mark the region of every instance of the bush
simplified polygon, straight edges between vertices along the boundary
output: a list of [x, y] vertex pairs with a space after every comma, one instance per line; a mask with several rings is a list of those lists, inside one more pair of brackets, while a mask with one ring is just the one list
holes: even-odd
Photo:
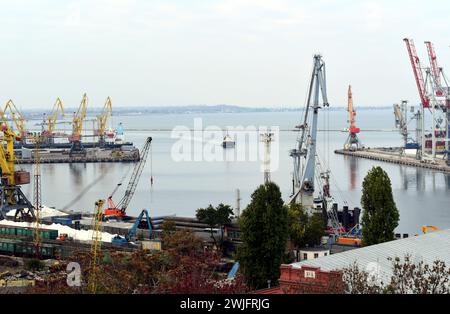
[[34, 258], [30, 259], [25, 260], [25, 269], [34, 271], [38, 270], [42, 270], [44, 268], [44, 264], [41, 260]]

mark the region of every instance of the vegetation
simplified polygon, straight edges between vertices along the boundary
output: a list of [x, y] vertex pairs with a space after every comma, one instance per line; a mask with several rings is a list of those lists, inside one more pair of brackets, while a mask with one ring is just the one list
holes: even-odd
[[[233, 209], [228, 205], [220, 204], [214, 208], [211, 204], [206, 208], [199, 208], [197, 211], [196, 216], [198, 220], [207, 224], [210, 228], [211, 237], [216, 245], [220, 247], [222, 246], [224, 238], [223, 230], [224, 226], [230, 223], [233, 216]], [[217, 228], [221, 230], [219, 239], [215, 239], [213, 228]]]
[[279, 187], [273, 183], [269, 183], [264, 185], [259, 186], [253, 194], [251, 202], [243, 212], [240, 218], [241, 238], [243, 243], [238, 249], [237, 258], [240, 263], [240, 268], [246, 279], [247, 285], [255, 289], [266, 288], [270, 279], [272, 285], [276, 285], [280, 274], [280, 266], [283, 261], [285, 251], [288, 237], [288, 210], [283, 204]]
[[313, 247], [320, 244], [321, 238], [324, 234], [324, 231], [326, 227], [321, 214], [313, 214], [311, 217], [307, 214], [300, 204], [291, 204], [288, 211], [289, 223], [289, 237], [292, 245], [297, 249], [309, 246], [309, 247]]
[[[187, 230], [177, 231], [167, 231], [162, 238], [164, 251], [153, 252], [140, 250], [132, 253], [112, 252], [103, 254], [98, 267], [97, 278], [97, 293], [115, 293], [119, 294], [146, 293], [194, 294], [199, 293], [244, 293], [248, 290], [241, 275], [237, 275], [235, 279], [231, 281], [226, 280], [226, 275], [217, 271], [220, 261], [220, 256], [216, 251], [206, 250], [201, 240], [192, 232]], [[31, 293], [88, 293], [87, 283], [83, 281], [81, 287], [68, 287], [66, 282], [67, 274], [63, 266], [62, 271], [42, 281], [37, 282]], [[86, 253], [79, 253], [75, 259], [80, 265], [83, 273], [81, 278], [90, 278], [89, 264], [91, 257]]]
[[395, 203], [393, 197], [390, 178], [384, 170], [380, 167], [373, 167], [364, 179], [363, 184], [361, 203], [364, 210], [362, 220], [362, 228], [363, 244], [366, 246], [394, 240], [394, 229], [398, 226], [399, 214]]
[[450, 267], [446, 266], [445, 262], [436, 259], [430, 266], [422, 261], [414, 263], [409, 255], [406, 255], [403, 260], [399, 258], [391, 259], [392, 263], [392, 274], [389, 283], [384, 283], [378, 278], [376, 273], [370, 273], [360, 269], [356, 263], [343, 270], [343, 280], [346, 287], [344, 292], [354, 294], [446, 294], [450, 294]]
[[32, 258], [30, 259], [26, 259], [24, 263], [25, 269], [27, 270], [38, 271], [43, 269], [44, 267], [44, 263], [40, 260], [36, 258]]

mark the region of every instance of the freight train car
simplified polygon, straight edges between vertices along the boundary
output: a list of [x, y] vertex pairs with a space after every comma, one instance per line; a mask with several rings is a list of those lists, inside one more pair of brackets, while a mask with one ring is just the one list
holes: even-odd
[[[0, 238], [0, 254], [17, 256], [30, 257], [36, 256], [36, 246], [31, 242], [24, 242], [20, 240], [4, 238]], [[46, 244], [42, 244], [39, 248], [39, 255], [43, 258], [57, 258], [61, 256], [61, 248], [57, 246]]]
[[[35, 228], [27, 227], [0, 225], [0, 238], [22, 239], [26, 239], [33, 238], [35, 230]], [[50, 229], [46, 229], [40, 228], [40, 237], [43, 239], [55, 240], [58, 236], [58, 230]]]

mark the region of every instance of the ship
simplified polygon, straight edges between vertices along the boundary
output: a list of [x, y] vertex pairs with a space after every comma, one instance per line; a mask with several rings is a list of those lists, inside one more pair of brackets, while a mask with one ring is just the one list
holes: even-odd
[[235, 146], [235, 142], [228, 133], [227, 133], [223, 140], [222, 145], [223, 148], [234, 148]]

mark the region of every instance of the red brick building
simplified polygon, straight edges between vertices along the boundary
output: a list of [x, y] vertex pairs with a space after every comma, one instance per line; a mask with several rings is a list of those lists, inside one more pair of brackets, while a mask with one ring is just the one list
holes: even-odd
[[304, 294], [311, 293], [315, 294], [330, 293], [343, 293], [342, 273], [337, 271], [323, 271], [318, 267], [303, 266], [299, 268], [294, 267], [291, 265], [281, 265], [280, 269], [281, 273], [279, 280], [279, 286], [272, 288], [257, 291], [258, 294]]

